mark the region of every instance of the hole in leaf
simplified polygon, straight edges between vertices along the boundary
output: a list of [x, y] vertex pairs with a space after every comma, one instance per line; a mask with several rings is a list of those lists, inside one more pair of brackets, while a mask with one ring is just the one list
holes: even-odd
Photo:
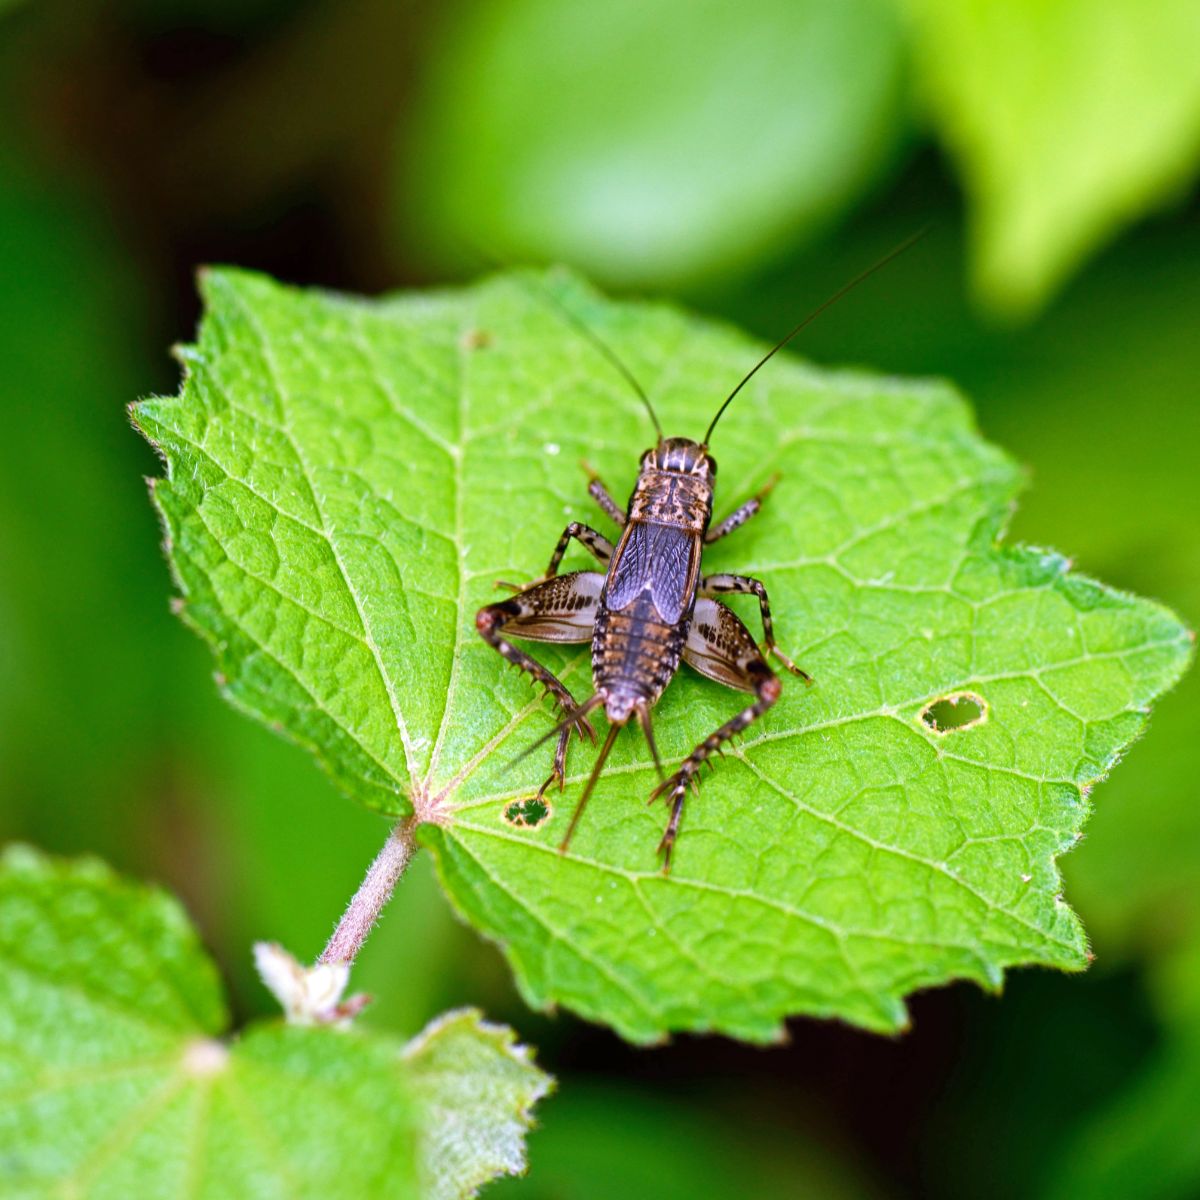
[[542, 799], [537, 796], [511, 803], [504, 809], [504, 819], [514, 826], [526, 828], [535, 828], [545, 822], [550, 814], [550, 806]]
[[920, 714], [923, 723], [935, 732], [942, 733], [968, 728], [981, 723], [987, 718], [987, 705], [983, 698], [973, 693], [964, 692], [941, 698], [927, 705]]

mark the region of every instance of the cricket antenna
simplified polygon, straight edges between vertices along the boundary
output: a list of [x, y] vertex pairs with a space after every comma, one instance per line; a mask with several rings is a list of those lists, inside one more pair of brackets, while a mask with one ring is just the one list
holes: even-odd
[[702, 440], [704, 447], [709, 444], [713, 432], [719, 420], [732, 401], [744, 386], [776, 353], [782, 349], [819, 316], [864, 281], [905, 252], [926, 235], [930, 227], [927, 225], [911, 235], [840, 288], [807, 316], [765, 354], [757, 362], [728, 395], [714, 416]]
[[[531, 292], [551, 305], [571, 325], [573, 329], [588, 341], [624, 379], [645, 407], [655, 428], [658, 441], [663, 441], [663, 430], [649, 397], [630, 369], [605, 340], [573, 311], [541, 281], [522, 274], [517, 277]], [[499, 265], [490, 260], [494, 268]]]

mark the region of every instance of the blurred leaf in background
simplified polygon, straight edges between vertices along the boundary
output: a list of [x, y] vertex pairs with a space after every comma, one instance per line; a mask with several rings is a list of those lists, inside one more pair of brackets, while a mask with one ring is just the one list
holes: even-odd
[[713, 0], [620, 0], [602, 5], [561, 3], [557, 0], [517, 0], [501, 5], [466, 4], [451, 10], [422, 72], [405, 129], [394, 183], [400, 236], [431, 265], [473, 261], [475, 245], [506, 258], [560, 258], [604, 281], [653, 286], [657, 292], [743, 270], [836, 220], [893, 161], [908, 126], [900, 25], [886, 0], [757, 0], [735, 5]]
[[1125, 1200], [1168, 1200], [1200, 1194], [1200, 1139], [1197, 1135], [1197, 1121], [1200, 1110], [1200, 936], [1194, 936], [1158, 965], [1153, 978], [1156, 1004], [1167, 1028], [1167, 1038], [1126, 1090], [1100, 1107], [1054, 1154], [1045, 1200], [1088, 1200], [1096, 1195], [1117, 1194]]
[[919, 76], [934, 127], [946, 143], [963, 177], [972, 215], [972, 271], [979, 296], [993, 311], [1025, 317], [1041, 306], [1079, 264], [1127, 224], [1179, 195], [1194, 177], [1200, 157], [1200, 5], [1191, 0], [945, 0], [901, 0], [911, 16]]
[[[546, 1126], [530, 1135], [531, 1172], [527, 1178], [501, 1181], [494, 1189], [495, 1200], [613, 1200], [620, 1197], [689, 1200], [698, 1197], [747, 1197], [753, 1200], [791, 1200], [799, 1196], [823, 1200], [872, 1200], [885, 1194], [828, 1131], [798, 1136], [787, 1111], [747, 1127], [730, 1118], [719, 1088], [695, 1090], [687, 1097], [580, 1076], [545, 1109]], [[818, 1114], [805, 1114], [807, 1127], [822, 1129]], [[726, 1086], [736, 1094], [741, 1084], [729, 1079]]]
[[[0, 1185], [7, 1195], [246, 1196], [278, 1195], [336, 1197], [390, 1196], [458, 1200], [499, 1174], [523, 1170], [531, 1108], [553, 1084], [506, 1028], [487, 1024], [471, 1009], [447, 1013], [408, 1044], [363, 1030], [257, 1022], [231, 1036], [221, 982], [183, 909], [165, 892], [124, 880], [95, 858], [59, 861], [17, 844], [0, 855]], [[457, 1128], [446, 1116], [468, 1108], [471, 1122]]]
[[152, 463], [130, 441], [123, 405], [140, 383], [137, 330], [145, 315], [145, 293], [135, 271], [114, 243], [112, 225], [82, 197], [36, 179], [11, 148], [0, 150], [0, 359], [4, 367], [5, 431], [0, 447], [0, 524], [4, 531], [4, 566], [0, 583], [6, 645], [0, 659], [0, 767], [6, 805], [15, 806], [31, 836], [52, 825], [59, 836], [109, 854], [130, 832], [120, 830], [136, 794], [139, 749], [161, 736], [160, 683], [127, 666], [146, 652], [146, 637], [169, 630], [169, 619], [153, 587], [157, 566], [143, 536], [151, 533], [138, 466]]

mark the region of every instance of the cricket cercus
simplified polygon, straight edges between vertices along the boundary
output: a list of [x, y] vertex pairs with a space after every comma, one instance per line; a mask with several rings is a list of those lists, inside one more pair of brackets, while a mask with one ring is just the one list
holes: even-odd
[[[914, 242], [913, 237], [843, 287], [758, 360], [721, 404], [701, 441], [665, 436], [648, 396], [611, 348], [566, 309], [563, 314], [618, 370], [644, 403], [657, 433], [657, 443], [642, 454], [637, 481], [626, 509], [619, 507], [595, 472], [590, 472], [589, 494], [622, 531], [616, 544], [588, 525], [572, 521], [563, 531], [543, 577], [529, 585], [497, 584], [516, 592], [510, 599], [482, 607], [475, 618], [478, 631], [500, 654], [545, 687], [564, 715], [559, 725], [534, 746], [558, 736], [551, 773], [539, 790], [538, 798], [555, 782], [564, 787], [566, 755], [572, 733], [596, 739], [587, 715], [603, 706], [610, 727], [560, 846], [565, 852], [619, 731], [635, 716], [642, 728], [662, 779], [662, 768], [653, 733], [651, 711], [683, 661], [704, 676], [755, 696], [753, 701], [701, 741], [677, 769], [651, 793], [651, 801], [665, 795], [671, 812], [659, 848], [668, 872], [688, 786], [698, 787], [699, 768], [729, 740], [745, 730], [777, 701], [782, 687], [765, 656], [772, 655], [790, 672], [812, 682], [775, 644], [769, 601], [764, 583], [748, 575], [702, 573], [702, 549], [738, 529], [758, 512], [775, 481], [711, 527], [717, 464], [708, 450], [713, 431], [731, 401], [758, 370], [827, 307]], [[590, 642], [594, 692], [580, 704], [555, 675], [508, 639], [560, 643]], [[760, 605], [765, 654], [739, 618], [716, 597], [732, 593], [755, 594]], [[592, 553], [604, 570], [557, 573], [572, 538]]]

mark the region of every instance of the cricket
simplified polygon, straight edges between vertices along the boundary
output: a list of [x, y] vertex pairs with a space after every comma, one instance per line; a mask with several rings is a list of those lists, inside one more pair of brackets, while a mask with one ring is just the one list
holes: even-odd
[[[627, 506], [623, 509], [588, 465], [588, 494], [620, 530], [616, 544], [589, 525], [574, 520], [564, 528], [543, 575], [528, 585], [496, 583], [516, 594], [478, 610], [475, 623], [480, 636], [510, 663], [525, 672], [553, 698], [562, 716], [559, 724], [525, 751], [526, 755], [557, 736], [551, 772], [536, 794], [539, 800], [553, 784], [565, 788], [566, 758], [572, 735], [597, 741], [589, 715], [603, 707], [609, 729], [558, 849], [565, 854], [619, 733], [635, 717], [643, 732], [660, 778], [649, 802], [665, 798], [670, 813], [658, 850], [668, 874], [689, 786], [698, 792], [700, 767], [771, 709], [783, 688], [767, 657], [810, 685], [813, 680], [776, 645], [768, 593], [763, 581], [745, 574], [703, 573], [703, 549], [730, 535], [759, 513], [777, 478], [772, 478], [759, 492], [712, 525], [717, 464], [708, 447], [720, 418], [749, 380], [821, 313], [916, 242], [924, 230], [906, 240], [833, 294], [770, 349], [749, 370], [720, 404], [701, 441], [665, 435], [649, 396], [612, 348], [550, 294], [546, 296], [623, 377], [643, 404], [655, 429], [656, 443], [641, 455], [637, 479]], [[651, 713], [683, 662], [706, 678], [753, 696], [753, 700], [702, 740], [671, 775], [665, 777], [654, 734]], [[591, 643], [593, 693], [579, 704], [559, 678], [509, 639], [548, 643]], [[761, 649], [743, 621], [717, 597], [734, 593], [758, 598], [763, 634]], [[558, 573], [571, 540], [581, 543], [603, 569]]]

